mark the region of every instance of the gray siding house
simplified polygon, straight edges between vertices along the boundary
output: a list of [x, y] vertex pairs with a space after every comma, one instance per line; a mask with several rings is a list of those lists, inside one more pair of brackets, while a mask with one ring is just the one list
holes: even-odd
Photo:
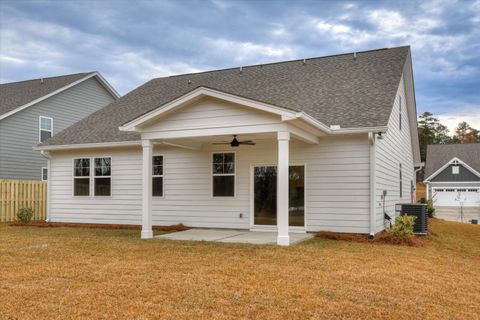
[[425, 182], [427, 190], [427, 198], [432, 200], [433, 204], [436, 208], [438, 217], [443, 219], [466, 222], [471, 219], [480, 217], [480, 144], [475, 143], [473, 144], [433, 145], [427, 146], [427, 157], [426, 161]]
[[104, 78], [98, 72], [90, 72], [10, 83], [0, 84], [0, 179], [25, 179], [34, 180], [47, 179], [47, 159], [38, 152], [33, 150], [34, 146], [119, 98], [118, 94]]

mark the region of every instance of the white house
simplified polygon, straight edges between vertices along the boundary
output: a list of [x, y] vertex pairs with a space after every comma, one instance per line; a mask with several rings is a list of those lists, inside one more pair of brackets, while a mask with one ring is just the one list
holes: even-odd
[[425, 179], [427, 199], [431, 199], [436, 209], [436, 213], [439, 218], [448, 220], [461, 221], [465, 222], [473, 218], [480, 219], [480, 143], [466, 144], [430, 145], [427, 148]]
[[181, 223], [191, 227], [227, 228], [260, 230], [278, 230], [277, 244], [289, 245], [289, 232], [310, 232], [324, 230], [374, 235], [385, 228], [384, 210], [394, 218], [394, 203], [411, 201], [415, 186], [414, 165], [420, 162], [410, 47], [385, 49], [160, 78], [149, 81], [118, 100], [39, 145], [38, 149], [49, 157], [49, 200], [48, 217], [50, 221], [85, 223], [142, 224], [141, 238], [152, 238], [152, 225], [167, 225]]

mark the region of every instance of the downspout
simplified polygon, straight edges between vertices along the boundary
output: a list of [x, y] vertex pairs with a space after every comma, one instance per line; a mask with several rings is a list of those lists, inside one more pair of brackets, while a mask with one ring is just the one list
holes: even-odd
[[43, 157], [44, 156], [47, 160], [47, 213], [46, 222], [50, 222], [50, 206], [51, 200], [50, 202], [51, 194], [51, 190], [50, 192], [51, 186], [50, 180], [51, 164], [51, 156], [50, 152], [43, 150], [39, 151]]
[[[414, 170], [415, 184], [414, 188], [415, 197], [414, 197], [417, 202], [418, 200], [417, 198], [416, 200], [417, 183], [417, 173], [425, 166], [425, 162], [421, 162], [421, 163], [415, 165], [414, 163], [414, 168], [418, 167], [418, 168]], [[426, 197], [428, 201], [428, 195], [427, 184], [426, 186]], [[413, 200], [412, 203], [414, 202]]]
[[368, 135], [369, 144], [370, 164], [370, 222], [370, 228], [369, 237], [372, 238], [375, 234], [376, 227], [375, 224], [375, 204], [376, 182], [376, 177], [375, 179], [376, 171], [376, 157], [375, 142], [376, 134], [373, 132], [369, 132]]

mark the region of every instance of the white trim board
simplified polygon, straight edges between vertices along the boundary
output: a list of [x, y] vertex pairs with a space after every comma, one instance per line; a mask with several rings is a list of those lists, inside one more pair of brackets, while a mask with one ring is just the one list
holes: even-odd
[[97, 72], [93, 72], [78, 80], [56, 90], [50, 93], [32, 101], [6, 113], [0, 115], [0, 120], [4, 119], [18, 112], [36, 104], [68, 89], [89, 79], [95, 76], [102, 86], [114, 97], [118, 99], [120, 96], [116, 90]]

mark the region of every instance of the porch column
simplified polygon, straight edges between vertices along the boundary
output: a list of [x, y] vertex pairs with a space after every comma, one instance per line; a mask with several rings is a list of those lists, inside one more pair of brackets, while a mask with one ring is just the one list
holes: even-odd
[[152, 223], [152, 212], [151, 208], [152, 196], [152, 152], [153, 144], [151, 140], [142, 140], [143, 157], [142, 162], [142, 224], [141, 239], [149, 239], [153, 238]]
[[288, 231], [289, 227], [289, 146], [290, 132], [278, 132], [277, 136], [278, 142], [278, 153], [277, 176], [277, 227], [278, 231], [277, 240], [277, 245], [289, 245], [289, 235]]

